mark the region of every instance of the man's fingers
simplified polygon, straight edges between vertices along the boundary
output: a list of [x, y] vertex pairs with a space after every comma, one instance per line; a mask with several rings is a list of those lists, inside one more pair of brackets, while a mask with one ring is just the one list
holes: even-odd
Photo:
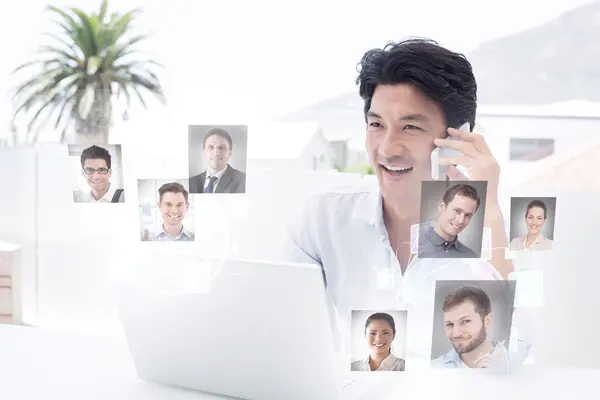
[[452, 128], [448, 128], [449, 135], [455, 138], [471, 143], [477, 151], [487, 155], [492, 154], [486, 142], [484, 137], [480, 134], [475, 132], [462, 131], [457, 129]]
[[443, 157], [439, 159], [439, 164], [442, 165], [459, 165], [464, 167], [471, 168], [474, 164], [475, 166], [475, 160], [472, 158], [467, 156], [461, 155], [462, 156], [450, 157]]
[[478, 156], [479, 153], [472, 143], [465, 141], [460, 141], [449, 139], [442, 139], [436, 138], [434, 140], [434, 144], [439, 147], [453, 149], [463, 154], [474, 158]]
[[453, 166], [449, 166], [447, 170], [446, 174], [450, 181], [456, 181], [458, 180], [461, 181], [468, 181], [469, 179], [466, 175], [462, 173], [459, 169]]

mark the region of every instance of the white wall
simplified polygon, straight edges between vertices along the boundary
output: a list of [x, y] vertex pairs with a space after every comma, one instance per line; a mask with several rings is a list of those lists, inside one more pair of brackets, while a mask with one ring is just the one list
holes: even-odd
[[[322, 133], [318, 130], [313, 136], [300, 155], [296, 158], [271, 158], [267, 159], [249, 158], [248, 163], [249, 169], [268, 170], [287, 170], [296, 171], [300, 170], [304, 171], [317, 170], [324, 170], [328, 171], [333, 169], [333, 150], [330, 143], [326, 140]], [[315, 158], [316, 160], [316, 169], [315, 166]]]
[[34, 322], [36, 311], [36, 279], [35, 275], [36, 263], [36, 244], [37, 238], [35, 229], [36, 221], [36, 193], [35, 176], [36, 162], [35, 149], [0, 149], [0, 185], [2, 192], [0, 199], [0, 240], [16, 244], [22, 247], [21, 265], [22, 269], [23, 304], [23, 317], [27, 323]]
[[585, 145], [596, 137], [600, 131], [600, 119], [550, 118], [507, 117], [491, 116], [485, 115], [478, 117], [478, 123], [482, 124], [485, 131], [484, 135], [487, 143], [503, 169], [502, 178], [504, 182], [508, 182], [515, 176], [526, 172], [536, 162], [518, 161], [510, 161], [510, 138], [537, 138], [541, 139], [550, 138], [555, 139], [554, 149], [556, 154], [567, 154]]
[[273, 256], [283, 244], [285, 230], [293, 216], [309, 196], [330, 186], [362, 179], [361, 175], [333, 172], [264, 170], [248, 176], [247, 217], [238, 219], [237, 231], [235, 234], [239, 255], [252, 258], [263, 259], [273, 259]]
[[[303, 170], [310, 170], [307, 163], [305, 158], [300, 157], [295, 159], [248, 159], [248, 167], [249, 171], [262, 170], [288, 170], [292, 171]], [[253, 172], [250, 172], [249, 176]]]

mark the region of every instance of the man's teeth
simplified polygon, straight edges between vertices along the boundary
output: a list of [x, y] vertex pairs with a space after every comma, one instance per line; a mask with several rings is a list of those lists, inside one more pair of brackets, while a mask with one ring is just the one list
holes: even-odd
[[412, 167], [403, 167], [387, 166], [383, 166], [387, 169], [394, 172], [404, 172], [408, 171], [412, 169]]
[[374, 344], [375, 347], [382, 347], [385, 345], [383, 344]]

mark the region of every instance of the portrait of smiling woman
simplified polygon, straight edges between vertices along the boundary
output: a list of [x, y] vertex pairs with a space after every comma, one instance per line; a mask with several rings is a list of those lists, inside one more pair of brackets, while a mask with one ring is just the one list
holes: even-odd
[[[556, 198], [543, 199], [511, 198], [511, 241], [509, 246], [511, 251], [551, 250], [553, 242], [549, 235], [553, 236], [554, 210], [556, 202]], [[527, 204], [525, 208], [521, 205]]]
[[[370, 314], [364, 324], [364, 341], [362, 347], [367, 350], [365, 355], [360, 359], [351, 363], [351, 371], [405, 371], [405, 361], [394, 354], [393, 345], [397, 338], [397, 334], [402, 336], [397, 339], [403, 342], [405, 334], [405, 329], [397, 330], [395, 318], [390, 313], [379, 312]], [[399, 320], [403, 315], [405, 318], [405, 312], [399, 311], [393, 313], [395, 314], [400, 313]], [[353, 312], [355, 318], [359, 317]]]

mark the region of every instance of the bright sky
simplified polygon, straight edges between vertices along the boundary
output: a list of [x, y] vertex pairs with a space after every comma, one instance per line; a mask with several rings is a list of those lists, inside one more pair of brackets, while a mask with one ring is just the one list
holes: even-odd
[[[392, 0], [354, 1], [352, 6], [347, 0], [304, 0], [300, 1], [248, 0], [221, 1], [157, 0], [145, 1], [113, 0], [108, 7], [114, 11], [121, 11], [143, 5], [145, 12], [138, 22], [139, 30], [157, 32], [147, 44], [156, 59], [167, 67], [162, 76], [169, 103], [168, 112], [186, 123], [221, 123], [243, 121], [249, 118], [267, 119], [331, 97], [354, 90], [355, 64], [366, 50], [406, 36], [428, 36], [455, 50], [466, 53], [485, 41], [533, 27], [556, 17], [565, 11], [586, 3], [592, 0], [571, 0], [567, 2], [550, 2], [546, 0], [506, 0], [493, 2], [474, 0], [422, 0], [418, 1]], [[50, 27], [44, 8], [49, 2], [41, 0], [11, 1], [0, 3], [3, 22], [0, 26], [0, 34], [3, 39], [3, 58], [0, 64], [0, 92], [5, 93], [16, 84], [9, 75], [12, 69], [29, 58], [34, 48], [49, 41], [41, 34]], [[97, 9], [100, 0], [56, 0], [51, 3], [57, 6], [75, 5], [84, 10]], [[11, 114], [10, 104], [4, 98], [0, 106], [0, 131], [4, 131]], [[160, 118], [161, 113], [156, 111], [144, 118]]]

